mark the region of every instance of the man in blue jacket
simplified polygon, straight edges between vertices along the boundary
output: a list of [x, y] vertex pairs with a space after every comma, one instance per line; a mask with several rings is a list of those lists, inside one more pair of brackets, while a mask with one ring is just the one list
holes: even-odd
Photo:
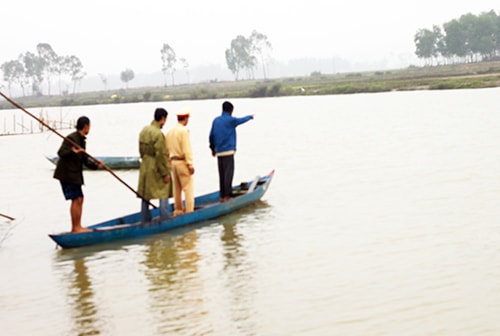
[[222, 104], [222, 114], [214, 119], [212, 125], [209, 137], [209, 146], [212, 152], [212, 156], [216, 156], [218, 161], [219, 184], [221, 203], [230, 200], [232, 188], [232, 182], [234, 174], [234, 155], [236, 152], [236, 127], [254, 118], [254, 115], [250, 115], [240, 118], [233, 117], [232, 115], [234, 107], [230, 102], [226, 101]]

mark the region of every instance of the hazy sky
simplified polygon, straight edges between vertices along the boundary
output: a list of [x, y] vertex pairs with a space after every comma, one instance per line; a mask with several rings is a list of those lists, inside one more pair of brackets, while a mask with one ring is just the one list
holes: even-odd
[[2, 6], [0, 29], [3, 40], [1, 46], [0, 63], [17, 58], [19, 54], [28, 51], [35, 52], [38, 42], [49, 43], [58, 55], [74, 55], [80, 58], [88, 75], [121, 73], [125, 68], [131, 68], [136, 74], [161, 70], [160, 48], [166, 42], [174, 49], [178, 58], [185, 57], [191, 67], [202, 64], [225, 64], [224, 52], [237, 35], [249, 36], [254, 29], [266, 35], [273, 46], [272, 57], [278, 61], [307, 57], [324, 58], [336, 57], [347, 58], [357, 61], [376, 60], [389, 56], [414, 53], [413, 36], [419, 28], [432, 28], [433, 23], [439, 25], [468, 13], [478, 14], [492, 9], [500, 14], [500, 4], [498, 0], [460, 0], [454, 1], [424, 0], [416, 1], [394, 0], [352, 0], [348, 1], [324, 0], [274, 0], [233, 1], [223, 0], [200, 1], [184, 0], [175, 1], [145, 0], [140, 1], [96, 0], [74, 1], [60, 0], [19, 0], [5, 2]]

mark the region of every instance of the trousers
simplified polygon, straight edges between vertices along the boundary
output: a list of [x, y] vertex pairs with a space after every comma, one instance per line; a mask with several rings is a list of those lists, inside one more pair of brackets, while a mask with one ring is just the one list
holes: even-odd
[[[159, 205], [160, 211], [160, 221], [163, 221], [169, 218], [169, 205], [168, 198], [164, 198], [166, 199], [160, 199]], [[149, 207], [149, 202], [145, 200], [142, 200], [141, 205], [141, 218], [143, 223], [151, 222], [151, 215]]]
[[221, 198], [226, 197], [230, 197], [232, 192], [232, 185], [234, 173], [234, 155], [228, 155], [226, 156], [218, 156], [217, 158], [218, 164], [219, 182], [220, 196]]
[[[173, 177], [174, 207], [174, 215], [192, 212], [194, 211], [194, 199], [193, 182], [193, 178], [188, 169], [186, 162], [182, 160], [172, 160], [171, 165]], [[185, 205], [185, 209], [182, 201], [182, 193], [184, 193]]]

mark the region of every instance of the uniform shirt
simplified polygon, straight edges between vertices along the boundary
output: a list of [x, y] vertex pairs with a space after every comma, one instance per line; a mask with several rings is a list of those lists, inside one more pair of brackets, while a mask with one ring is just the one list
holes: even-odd
[[168, 152], [169, 152], [170, 158], [174, 157], [185, 160], [188, 167], [193, 167], [193, 159], [191, 145], [188, 130], [183, 124], [179, 123], [166, 133], [166, 144]]

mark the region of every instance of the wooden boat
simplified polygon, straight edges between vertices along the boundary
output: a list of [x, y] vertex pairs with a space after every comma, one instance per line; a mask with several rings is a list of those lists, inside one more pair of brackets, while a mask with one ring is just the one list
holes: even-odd
[[[96, 159], [104, 162], [109, 168], [114, 170], [119, 169], [138, 169], [140, 166], [140, 156], [97, 156]], [[55, 165], [57, 164], [59, 158], [56, 154], [56, 156], [46, 156], [47, 159]], [[97, 169], [103, 169], [102, 167]]]
[[[153, 220], [149, 223], [141, 223], [141, 213], [139, 212], [113, 219], [87, 227], [93, 231], [78, 233], [73, 233], [69, 232], [49, 235], [57, 244], [63, 248], [72, 248], [98, 244], [124, 239], [145, 236], [204, 221], [218, 217], [232, 212], [259, 201], [269, 187], [274, 174], [274, 170], [264, 177], [257, 177], [253, 180], [233, 187], [232, 197], [228, 201], [221, 203], [219, 199], [219, 191], [195, 197], [195, 210], [194, 212], [172, 217], [164, 221], [159, 221], [159, 208], [152, 209], [151, 213]], [[170, 210], [173, 211], [173, 205], [170, 203]]]

